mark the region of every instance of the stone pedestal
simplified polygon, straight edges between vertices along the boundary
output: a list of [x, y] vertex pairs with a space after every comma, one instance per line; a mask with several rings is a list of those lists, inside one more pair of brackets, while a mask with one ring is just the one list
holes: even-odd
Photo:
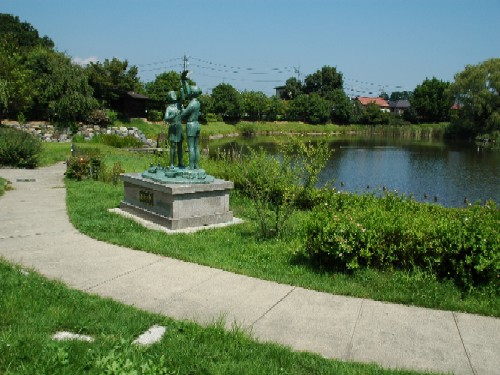
[[218, 179], [206, 184], [162, 184], [143, 177], [140, 173], [135, 174], [123, 174], [119, 177], [124, 183], [124, 198], [120, 205], [120, 209], [173, 230], [231, 222], [234, 214], [229, 209], [229, 192], [235, 186], [232, 182]]

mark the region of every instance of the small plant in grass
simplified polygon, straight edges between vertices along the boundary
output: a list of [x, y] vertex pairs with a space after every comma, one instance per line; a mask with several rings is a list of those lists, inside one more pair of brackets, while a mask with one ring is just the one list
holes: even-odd
[[24, 168], [37, 168], [42, 148], [42, 142], [34, 136], [26, 132], [17, 129], [0, 127], [0, 165]]
[[11, 182], [1, 177], [0, 178], [0, 196], [1, 196], [7, 191], [12, 189], [11, 184]]
[[19, 125], [23, 125], [26, 124], [26, 115], [25, 117], [24, 113], [20, 112], [17, 117], [17, 118]]

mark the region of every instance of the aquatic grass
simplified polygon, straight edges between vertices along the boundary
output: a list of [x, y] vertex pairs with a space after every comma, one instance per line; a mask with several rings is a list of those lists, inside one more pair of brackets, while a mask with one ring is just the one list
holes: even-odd
[[[249, 334], [236, 327], [229, 331], [225, 330], [224, 320], [220, 319], [205, 327], [193, 323], [176, 321], [161, 315], [150, 313], [106, 299], [67, 288], [61, 283], [48, 280], [31, 271], [10, 265], [0, 258], [0, 277], [2, 284], [0, 291], [0, 303], [2, 314], [0, 325], [0, 373], [7, 375], [14, 374], [171, 374], [282, 374], [417, 374], [417, 372], [400, 370], [386, 370], [376, 365], [352, 363], [326, 359], [316, 354], [293, 352], [289, 348], [276, 344], [255, 342]], [[131, 344], [135, 338], [155, 324], [164, 326], [168, 329], [161, 341], [148, 347], [139, 347]], [[95, 339], [92, 343], [77, 341], [54, 341], [50, 338], [55, 333], [62, 330], [89, 335]]]

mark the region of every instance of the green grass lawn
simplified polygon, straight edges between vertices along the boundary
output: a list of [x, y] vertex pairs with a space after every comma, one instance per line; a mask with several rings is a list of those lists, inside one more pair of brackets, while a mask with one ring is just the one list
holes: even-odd
[[[321, 271], [311, 266], [302, 254], [303, 238], [300, 224], [308, 213], [296, 211], [290, 221], [291, 225], [286, 236], [277, 239], [263, 240], [257, 236], [257, 222], [253, 219], [249, 201], [234, 191], [231, 196], [231, 206], [236, 216], [247, 220], [244, 224], [213, 230], [202, 231], [194, 234], [167, 235], [162, 232], [146, 229], [133, 221], [109, 212], [109, 208], [118, 207], [123, 195], [123, 187], [88, 180], [80, 182], [67, 180], [67, 205], [70, 219], [78, 230], [94, 238], [127, 247], [154, 253], [264, 279], [325, 292], [441, 309], [460, 311], [496, 316], [500, 316], [500, 298], [495, 290], [488, 288], [465, 292], [450, 282], [437, 280], [434, 276], [421, 271], [410, 272], [394, 271], [383, 272], [367, 269], [350, 274]], [[87, 197], [100, 197], [90, 201]]]
[[[451, 281], [443, 281], [426, 272], [381, 271], [366, 269], [349, 274], [329, 272], [312, 267], [302, 254], [303, 238], [300, 224], [307, 214], [303, 212], [295, 212], [290, 222], [289, 235], [279, 239], [261, 241], [256, 234], [257, 223], [253, 218], [248, 200], [234, 191], [231, 196], [231, 206], [237, 216], [246, 219], [246, 223], [238, 226], [193, 234], [168, 236], [160, 232], [148, 230], [130, 220], [108, 212], [109, 208], [117, 207], [123, 196], [123, 187], [92, 181], [78, 182], [67, 180], [67, 204], [71, 222], [82, 232], [97, 239], [125, 246], [255, 277], [331, 293], [447, 310], [462, 311], [500, 317], [500, 295], [494, 288], [477, 288], [467, 291], [458, 288]], [[106, 165], [110, 166], [118, 162], [125, 166], [126, 172], [137, 172], [145, 170], [151, 163], [156, 163], [165, 157], [149, 154], [132, 153], [97, 144], [78, 144], [79, 147], [98, 148], [104, 157]], [[70, 144], [45, 144], [43, 161], [46, 165], [70, 156]], [[90, 201], [87, 197], [100, 197]]]
[[[0, 373], [5, 375], [18, 374], [182, 374], [341, 374], [418, 374], [411, 371], [384, 370], [378, 366], [329, 360], [314, 354], [293, 352], [289, 348], [275, 344], [257, 342], [244, 332], [236, 328], [229, 332], [225, 331], [223, 322], [217, 322], [205, 328], [193, 323], [175, 321], [169, 318], [139, 310], [113, 301], [66, 288], [63, 284], [45, 279], [34, 272], [10, 265], [0, 258], [0, 279], [2, 283], [0, 290]], [[153, 325], [163, 325], [168, 329], [162, 340], [148, 347], [139, 347], [131, 343], [134, 339]], [[50, 337], [58, 331], [66, 331], [93, 336], [95, 342], [67, 341], [55, 341]]]

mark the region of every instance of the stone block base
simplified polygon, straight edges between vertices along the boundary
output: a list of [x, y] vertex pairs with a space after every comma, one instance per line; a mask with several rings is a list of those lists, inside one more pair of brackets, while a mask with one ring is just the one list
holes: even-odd
[[177, 184], [163, 184], [144, 178], [139, 174], [126, 174], [119, 176], [124, 183], [124, 198], [120, 205], [120, 209], [173, 230], [231, 222], [234, 214], [229, 209], [229, 191], [234, 188], [233, 182], [215, 179], [212, 183], [204, 184], [183, 185]]

